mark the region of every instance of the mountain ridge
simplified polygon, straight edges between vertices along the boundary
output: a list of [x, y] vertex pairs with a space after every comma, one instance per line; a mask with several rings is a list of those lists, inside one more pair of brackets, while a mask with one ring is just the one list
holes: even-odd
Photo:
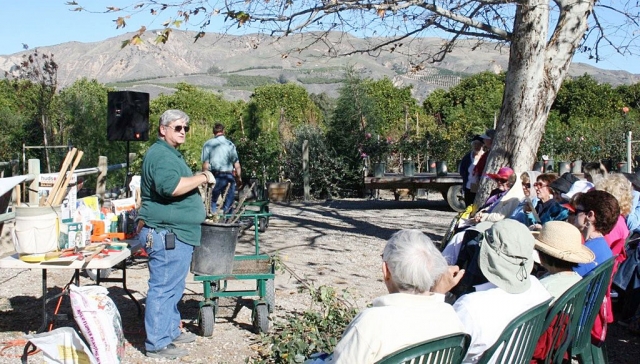
[[[334, 58], [334, 53], [345, 52], [366, 45], [368, 40], [341, 33], [330, 33], [326, 44], [297, 49], [312, 37], [313, 33], [294, 35], [279, 39], [259, 34], [233, 35], [210, 33], [194, 43], [195, 32], [174, 30], [166, 44], [155, 44], [155, 31], [147, 31], [142, 36], [143, 44], [121, 48], [122, 42], [131, 37], [134, 33], [123, 34], [97, 42], [85, 43], [74, 41], [38, 48], [41, 52], [52, 53], [59, 66], [58, 75], [59, 87], [66, 87], [82, 77], [94, 79], [117, 88], [150, 92], [152, 98], [161, 93], [170, 93], [176, 83], [187, 82], [221, 93], [225, 98], [249, 100], [253, 87], [229, 86], [229, 75], [243, 76], [246, 81], [259, 76], [273, 78], [274, 82], [297, 82], [313, 93], [326, 92], [335, 98], [340, 85], [338, 81], [343, 77], [345, 66], [350, 64], [364, 77], [379, 78], [388, 77], [398, 86], [413, 85], [413, 96], [422, 101], [435, 88], [448, 88], [458, 83], [462, 76], [488, 71], [495, 72], [505, 71], [508, 63], [508, 48], [486, 43], [471, 51], [471, 42], [461, 41], [443, 61], [437, 64], [427, 64], [420, 72], [412, 72], [412, 64], [424, 50], [436, 50], [443, 40], [436, 38], [416, 38], [407, 41], [394, 53], [381, 52], [377, 55], [361, 54]], [[640, 83], [640, 75], [622, 71], [606, 70], [580, 63], [572, 63], [569, 73], [570, 78], [587, 73], [599, 82], [614, 85]], [[22, 55], [34, 51], [27, 50], [10, 55], [0, 56], [0, 70], [7, 71], [21, 59]]]

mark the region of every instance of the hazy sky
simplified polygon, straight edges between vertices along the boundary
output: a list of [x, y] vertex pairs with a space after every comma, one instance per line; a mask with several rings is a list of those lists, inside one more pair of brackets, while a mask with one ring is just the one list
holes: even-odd
[[[162, 16], [154, 21], [150, 16], [140, 15], [128, 20], [128, 26], [124, 29], [116, 30], [113, 20], [116, 16], [112, 14], [93, 14], [85, 12], [72, 12], [64, 0], [34, 0], [12, 1], [5, 0], [2, 5], [2, 20], [0, 24], [0, 55], [7, 55], [23, 50], [23, 42], [31, 49], [44, 46], [54, 45], [70, 41], [89, 42], [99, 41], [125, 33], [137, 30], [142, 24], [151, 29], [160, 29], [162, 23], [168, 15]], [[612, 55], [607, 59], [596, 64], [579, 54], [574, 57], [574, 62], [582, 62], [606, 69], [622, 69], [633, 73], [640, 74], [640, 56], [626, 57]], [[108, 6], [122, 6], [132, 4], [136, 0], [84, 0], [80, 5], [91, 6], [97, 9], [104, 9]], [[210, 27], [207, 31], [216, 31], [215, 27]], [[103, 4], [100, 8], [97, 4]]]

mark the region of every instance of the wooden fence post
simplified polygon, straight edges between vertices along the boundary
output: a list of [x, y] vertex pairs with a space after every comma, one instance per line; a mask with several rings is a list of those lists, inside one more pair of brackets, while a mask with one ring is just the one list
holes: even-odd
[[99, 173], [97, 179], [96, 194], [101, 198], [99, 199], [104, 200], [104, 196], [106, 191], [106, 184], [108, 167], [107, 158], [106, 156], [99, 156], [99, 160], [98, 167]]
[[303, 181], [304, 201], [310, 201], [310, 186], [309, 163], [309, 144], [308, 140], [304, 140], [302, 148], [302, 155], [303, 159], [302, 163], [303, 167]]
[[39, 195], [38, 195], [40, 175], [40, 159], [28, 159], [28, 174], [34, 175], [34, 179], [29, 186], [29, 203], [33, 206], [38, 206], [39, 202]]

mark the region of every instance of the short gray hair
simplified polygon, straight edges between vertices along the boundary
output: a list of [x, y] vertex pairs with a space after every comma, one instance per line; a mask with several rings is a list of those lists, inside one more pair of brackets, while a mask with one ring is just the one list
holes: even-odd
[[394, 233], [385, 246], [383, 253], [383, 261], [385, 261], [390, 272], [393, 280], [401, 292], [413, 293], [417, 294], [430, 291], [437, 281], [448, 269], [447, 262], [440, 252], [435, 246], [429, 237], [418, 230], [412, 229], [405, 229]]
[[159, 123], [160, 126], [167, 126], [172, 123], [172, 122], [177, 120], [184, 119], [186, 124], [187, 123], [189, 122], [189, 116], [184, 112], [180, 110], [174, 109], [171, 109], [167, 110], [161, 115]]

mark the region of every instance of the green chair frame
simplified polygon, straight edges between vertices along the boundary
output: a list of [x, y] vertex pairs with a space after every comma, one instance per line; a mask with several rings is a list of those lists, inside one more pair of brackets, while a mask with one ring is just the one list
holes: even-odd
[[470, 335], [462, 333], [457, 333], [444, 336], [429, 340], [403, 348], [380, 359], [376, 364], [460, 364], [465, 356], [470, 344]]
[[507, 325], [498, 339], [491, 347], [482, 354], [477, 364], [485, 364], [491, 362], [506, 364], [528, 364], [532, 358], [538, 339], [542, 333], [544, 321], [548, 311], [551, 299], [548, 299], [521, 314], [513, 320]]
[[586, 278], [581, 280], [564, 292], [551, 306], [548, 312], [545, 320], [543, 334], [548, 332], [549, 338], [544, 364], [562, 364], [566, 353], [570, 344], [574, 338], [576, 329], [584, 308], [585, 298], [591, 279]]
[[584, 297], [584, 305], [580, 316], [573, 328], [575, 335], [568, 350], [571, 357], [575, 357], [580, 364], [599, 362], [597, 363], [607, 362], [606, 352], [603, 345], [602, 347], [597, 347], [591, 344], [591, 331], [595, 321], [596, 317], [599, 313], [606, 293], [610, 286], [612, 278], [612, 273], [615, 260], [615, 256], [598, 266], [586, 276], [583, 279], [587, 285], [586, 293]]

